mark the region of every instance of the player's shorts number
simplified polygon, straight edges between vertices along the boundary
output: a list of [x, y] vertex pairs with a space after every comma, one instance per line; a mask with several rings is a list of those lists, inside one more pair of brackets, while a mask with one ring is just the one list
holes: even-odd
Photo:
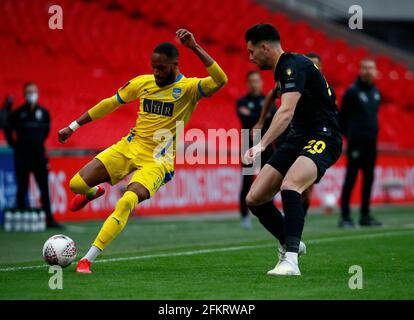
[[320, 140], [310, 140], [308, 143], [308, 145], [304, 147], [304, 150], [308, 150], [306, 151], [312, 154], [321, 153], [322, 153], [326, 147], [326, 143], [324, 141]]

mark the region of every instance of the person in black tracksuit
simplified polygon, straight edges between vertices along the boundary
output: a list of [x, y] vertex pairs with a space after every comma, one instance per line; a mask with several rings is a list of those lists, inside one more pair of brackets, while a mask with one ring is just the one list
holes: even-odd
[[350, 215], [350, 201], [351, 195], [357, 176], [359, 169], [363, 172], [362, 200], [360, 212], [361, 216], [359, 222], [361, 226], [380, 226], [382, 223], [374, 219], [370, 214], [370, 203], [371, 191], [374, 179], [374, 172], [377, 153], [378, 121], [378, 114], [381, 97], [379, 92], [374, 83], [374, 79], [376, 71], [376, 65], [374, 60], [366, 58], [360, 62], [360, 75], [344, 94], [342, 101], [342, 107], [340, 113], [340, 122], [343, 133], [348, 138], [347, 157], [347, 167], [345, 180], [343, 186], [341, 200], [341, 218], [339, 222], [339, 227], [355, 227]]
[[48, 136], [50, 129], [50, 116], [48, 111], [37, 104], [38, 96], [38, 89], [35, 83], [28, 83], [24, 85], [25, 104], [9, 114], [7, 123], [5, 129], [5, 135], [8, 143], [14, 151], [16, 177], [18, 190], [16, 199], [17, 207], [21, 209], [27, 207], [26, 198], [30, 173], [33, 173], [41, 193], [41, 197], [42, 207], [46, 214], [47, 224], [48, 227], [61, 227], [55, 221], [51, 212], [48, 182], [48, 161], [45, 150], [45, 141]]
[[4, 129], [6, 126], [8, 119], [8, 117], [11, 111], [13, 104], [13, 96], [7, 96], [5, 99], [1, 109], [0, 110], [0, 129]]
[[[259, 72], [256, 71], [252, 71], [247, 74], [247, 79], [248, 93], [237, 101], [236, 105], [237, 109], [237, 114], [241, 122], [242, 129], [247, 129], [252, 130], [259, 119], [265, 99], [265, 95], [263, 93], [263, 81]], [[248, 213], [248, 210], [245, 199], [248, 192], [253, 181], [253, 175], [243, 175], [242, 180], [242, 187], [240, 193], [240, 212], [242, 220], [242, 227], [247, 229], [250, 228], [250, 221]], [[263, 126], [262, 135], [266, 131], [270, 124], [276, 109], [272, 107], [269, 111]], [[268, 161], [274, 150], [272, 144], [262, 153], [262, 166]], [[249, 146], [252, 146], [252, 134], [250, 134]]]

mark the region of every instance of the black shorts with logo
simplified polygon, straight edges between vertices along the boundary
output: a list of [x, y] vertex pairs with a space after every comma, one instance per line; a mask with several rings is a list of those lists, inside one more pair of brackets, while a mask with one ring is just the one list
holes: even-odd
[[339, 158], [342, 152], [342, 138], [340, 132], [329, 132], [327, 133], [319, 131], [314, 134], [310, 133], [303, 135], [288, 135], [281, 145], [279, 145], [267, 163], [276, 169], [280, 173], [285, 176], [289, 169], [299, 156], [305, 156], [313, 160], [317, 167], [317, 178], [315, 183], [319, 182], [328, 168], [332, 166]]

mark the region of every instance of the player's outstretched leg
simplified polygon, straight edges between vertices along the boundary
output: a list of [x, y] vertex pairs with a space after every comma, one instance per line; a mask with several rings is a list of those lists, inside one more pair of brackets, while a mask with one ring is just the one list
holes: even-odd
[[110, 181], [110, 177], [104, 165], [98, 159], [94, 159], [90, 162], [77, 173], [75, 175], [70, 182], [70, 188], [76, 195], [72, 200], [69, 207], [71, 211], [77, 211], [83, 208], [86, 204], [95, 199], [101, 196], [105, 193], [105, 189], [98, 184]]
[[108, 217], [104, 223], [93, 244], [87, 253], [78, 263], [76, 268], [76, 272], [81, 273], [91, 273], [90, 267], [93, 262], [100, 253], [117, 237], [124, 228], [128, 220], [130, 214], [137, 204], [149, 198], [149, 194], [148, 190], [138, 183], [132, 183], [122, 197], [117, 203], [114, 212]]
[[304, 225], [304, 214], [302, 204], [302, 193], [307, 188], [317, 179], [317, 168], [314, 162], [310, 159], [301, 155], [291, 167], [283, 180], [281, 188], [282, 203], [285, 215], [284, 221], [286, 241], [286, 252], [282, 260], [275, 268], [268, 273], [271, 275], [301, 275], [298, 265], [298, 253], [303, 250], [303, 244], [301, 244], [301, 238]]
[[267, 163], [262, 169], [252, 185], [246, 197], [246, 202], [249, 208], [252, 212], [259, 220], [262, 225], [276, 238], [277, 238], [282, 246], [285, 244], [285, 240], [283, 222], [283, 217], [280, 211], [273, 205], [273, 196], [279, 191], [283, 176], [275, 169]]

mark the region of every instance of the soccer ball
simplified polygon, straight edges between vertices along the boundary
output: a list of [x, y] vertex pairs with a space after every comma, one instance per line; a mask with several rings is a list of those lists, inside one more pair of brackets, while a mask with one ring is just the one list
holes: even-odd
[[48, 264], [53, 265], [58, 265], [62, 267], [66, 267], [70, 265], [75, 259], [77, 254], [77, 248], [74, 241], [70, 238], [64, 235], [54, 235], [47, 240], [44, 244], [43, 249], [43, 257]]

